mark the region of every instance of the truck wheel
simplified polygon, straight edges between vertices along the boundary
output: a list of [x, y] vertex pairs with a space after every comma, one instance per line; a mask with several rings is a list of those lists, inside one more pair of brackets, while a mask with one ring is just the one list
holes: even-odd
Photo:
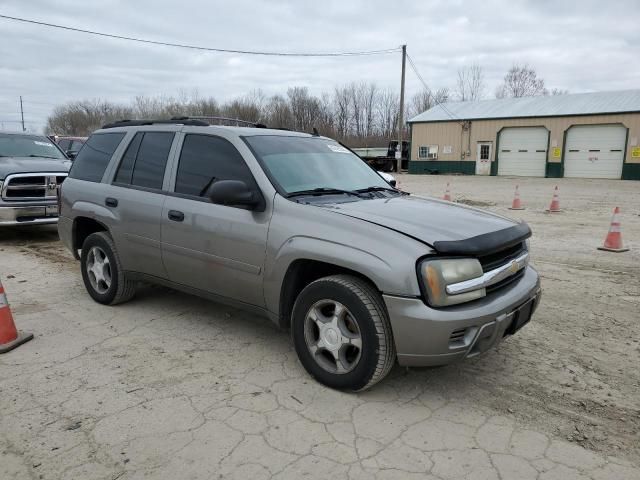
[[301, 362], [309, 374], [325, 385], [339, 390], [361, 391], [369, 388], [386, 376], [395, 362], [396, 354], [387, 312], [379, 293], [365, 281], [351, 275], [335, 275], [316, 280], [303, 289], [295, 303], [292, 315], [292, 334], [296, 351]]
[[127, 278], [122, 267], [113, 241], [110, 235], [104, 231], [88, 235], [83, 244], [81, 254], [81, 270], [85, 287], [90, 296], [98, 303], [109, 305], [113, 305], [130, 300], [135, 295], [135, 283]]

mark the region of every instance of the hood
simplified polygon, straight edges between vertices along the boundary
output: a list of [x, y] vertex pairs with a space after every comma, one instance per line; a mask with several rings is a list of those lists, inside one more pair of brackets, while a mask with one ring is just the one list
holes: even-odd
[[394, 230], [416, 239], [433, 247], [436, 243], [452, 246], [451, 242], [468, 243], [461, 241], [479, 237], [485, 239], [489, 236], [494, 237], [494, 243], [500, 243], [500, 238], [506, 239], [504, 235], [493, 235], [497, 232], [511, 231], [520, 224], [507, 218], [488, 212], [439, 200], [410, 195], [398, 197], [350, 202], [330, 205], [330, 210], [336, 213], [356, 218]]
[[0, 157], [0, 180], [4, 179], [7, 175], [17, 173], [61, 172], [65, 173], [68, 172], [71, 166], [71, 162], [66, 159], [52, 159], [41, 157]]

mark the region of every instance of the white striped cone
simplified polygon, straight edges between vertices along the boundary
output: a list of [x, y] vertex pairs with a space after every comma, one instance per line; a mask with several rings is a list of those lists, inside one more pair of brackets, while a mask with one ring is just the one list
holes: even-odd
[[556, 184], [554, 191], [553, 197], [550, 206], [546, 211], [550, 213], [556, 213], [561, 212], [559, 198], [558, 187]]
[[15, 324], [6, 296], [3, 286], [0, 280], [0, 354], [5, 353], [30, 340], [33, 339], [33, 334], [21, 332], [17, 330]]
[[620, 209], [619, 207], [615, 207], [611, 221], [610, 228], [602, 247], [598, 247], [599, 250], [602, 250], [614, 252], [622, 252], [630, 250], [623, 246], [621, 230], [621, 224], [619, 219]]
[[447, 184], [443, 200], [448, 201], [452, 201], [451, 195], [450, 192], [450, 185], [448, 182]]
[[519, 187], [520, 186], [516, 185], [515, 190], [513, 202], [511, 207], [508, 208], [511, 210], [524, 210], [524, 208], [521, 203], [519, 191]]

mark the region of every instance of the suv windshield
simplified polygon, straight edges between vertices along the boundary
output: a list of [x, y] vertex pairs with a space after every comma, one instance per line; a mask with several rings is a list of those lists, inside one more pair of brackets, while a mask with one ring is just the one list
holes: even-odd
[[277, 136], [263, 135], [244, 137], [270, 176], [285, 194], [292, 194], [298, 192], [325, 191], [329, 193], [348, 193], [373, 188], [392, 191], [391, 187], [373, 170], [363, 161], [347, 149], [334, 141], [319, 137]]
[[5, 134], [0, 134], [0, 157], [38, 157], [51, 158], [65, 160], [66, 158], [58, 148], [46, 137], [37, 135]]

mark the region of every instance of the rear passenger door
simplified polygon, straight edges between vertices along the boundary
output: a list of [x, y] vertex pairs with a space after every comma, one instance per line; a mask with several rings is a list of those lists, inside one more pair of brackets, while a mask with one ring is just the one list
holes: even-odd
[[221, 180], [240, 180], [259, 191], [253, 176], [242, 156], [230, 141], [217, 136], [201, 134], [185, 134], [176, 171], [173, 193], [169, 193], [165, 202], [162, 217], [162, 238], [163, 258], [170, 280], [185, 285], [253, 305], [264, 306], [262, 281], [269, 217], [269, 211], [259, 212], [237, 207], [214, 204], [202, 195], [211, 183]]
[[105, 206], [111, 210], [118, 219], [113, 232], [118, 250], [125, 270], [139, 272], [161, 278], [166, 278], [166, 272], [162, 264], [160, 240], [162, 207], [167, 194], [163, 189], [166, 165], [172, 149], [175, 133], [158, 131], [138, 131], [132, 138], [123, 155], [115, 172], [108, 194], [105, 198]]

